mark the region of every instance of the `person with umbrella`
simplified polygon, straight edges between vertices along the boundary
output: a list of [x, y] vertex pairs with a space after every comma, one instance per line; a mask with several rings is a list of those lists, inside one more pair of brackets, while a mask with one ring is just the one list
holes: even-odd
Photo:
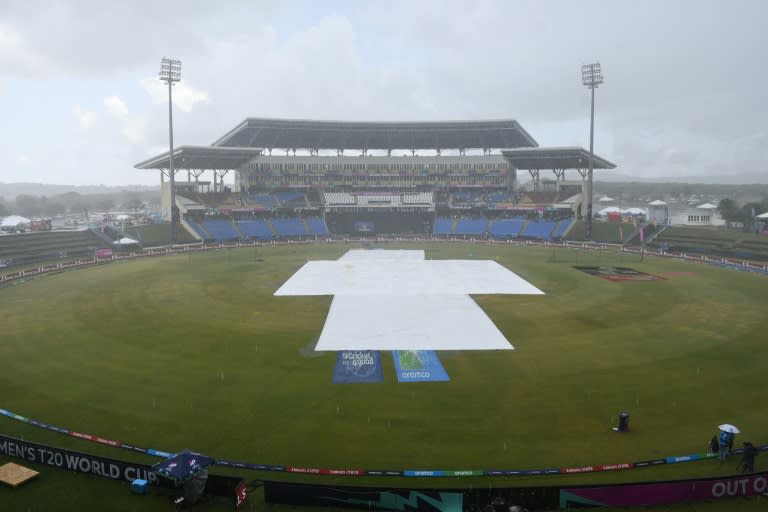
[[720, 461], [725, 461], [727, 457], [730, 453], [733, 445], [734, 439], [736, 434], [740, 433], [738, 428], [729, 424], [723, 424], [718, 427], [720, 431], [718, 438], [719, 449], [718, 454]]

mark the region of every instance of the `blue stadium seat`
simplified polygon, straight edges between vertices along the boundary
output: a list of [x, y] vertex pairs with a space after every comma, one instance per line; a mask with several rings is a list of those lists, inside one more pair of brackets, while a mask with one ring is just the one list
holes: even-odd
[[268, 223], [262, 219], [255, 219], [253, 220], [242, 220], [238, 222], [238, 227], [245, 236], [261, 240], [272, 240], [274, 237], [272, 230]]
[[242, 236], [235, 230], [230, 221], [221, 219], [212, 219], [203, 221], [203, 226], [214, 238], [218, 242], [230, 241], [239, 239]]
[[551, 234], [557, 223], [553, 221], [529, 220], [522, 236], [547, 240], [552, 240]]
[[552, 235], [552, 238], [555, 239], [562, 238], [565, 233], [571, 225], [576, 219], [565, 219], [561, 220], [556, 229]]
[[506, 192], [494, 192], [496, 193], [491, 193], [487, 195], [486, 199], [488, 203], [503, 203], [510, 202], [513, 198], [513, 194]]
[[297, 218], [274, 218], [272, 221], [272, 225], [277, 233], [278, 236], [288, 237], [303, 236], [307, 236], [307, 232], [305, 226], [301, 220]]
[[320, 217], [310, 217], [304, 218], [313, 235], [322, 236], [326, 236], [330, 234], [330, 233], [324, 220]]
[[443, 217], [438, 217], [435, 223], [433, 232], [436, 234], [448, 235], [451, 234], [452, 222], [451, 218]]
[[276, 192], [275, 195], [279, 201], [282, 205], [287, 207], [294, 206], [306, 206], [304, 195], [304, 193], [300, 192]]
[[455, 234], [460, 235], [484, 235], [487, 231], [489, 219], [485, 217], [480, 217], [478, 218], [460, 218], [457, 222], [455, 230]]
[[249, 197], [250, 201], [257, 203], [264, 207], [268, 209], [274, 208], [274, 200], [271, 194], [265, 193], [260, 193], [258, 194], [251, 194]]
[[188, 218], [184, 220], [195, 232], [202, 240], [210, 240], [211, 236], [206, 233], [197, 222], [192, 219]]
[[490, 234], [495, 238], [510, 238], [519, 236], [522, 227], [526, 219], [512, 218], [514, 219], [501, 219], [494, 221], [491, 225]]

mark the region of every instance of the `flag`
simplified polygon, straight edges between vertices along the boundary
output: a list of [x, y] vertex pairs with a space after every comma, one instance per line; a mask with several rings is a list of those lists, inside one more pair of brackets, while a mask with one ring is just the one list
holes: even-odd
[[644, 243], [644, 229], [641, 227], [639, 235], [640, 235], [640, 239], [641, 243]]
[[624, 237], [622, 224], [619, 224], [619, 229], [620, 239], [623, 243]]

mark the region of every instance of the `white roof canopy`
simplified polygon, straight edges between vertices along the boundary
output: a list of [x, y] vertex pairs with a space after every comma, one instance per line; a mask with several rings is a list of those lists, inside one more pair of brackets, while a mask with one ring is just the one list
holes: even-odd
[[28, 224], [31, 222], [30, 219], [19, 216], [14, 215], [10, 216], [4, 218], [0, 226], [5, 227], [15, 227], [21, 225]]

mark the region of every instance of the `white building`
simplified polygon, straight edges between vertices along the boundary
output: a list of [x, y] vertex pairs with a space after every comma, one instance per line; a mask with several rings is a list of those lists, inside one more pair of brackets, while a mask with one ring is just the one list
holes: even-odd
[[670, 225], [708, 226], [724, 226], [726, 222], [717, 211], [717, 206], [710, 203], [705, 203], [693, 208], [689, 208], [679, 212], [670, 215]]

